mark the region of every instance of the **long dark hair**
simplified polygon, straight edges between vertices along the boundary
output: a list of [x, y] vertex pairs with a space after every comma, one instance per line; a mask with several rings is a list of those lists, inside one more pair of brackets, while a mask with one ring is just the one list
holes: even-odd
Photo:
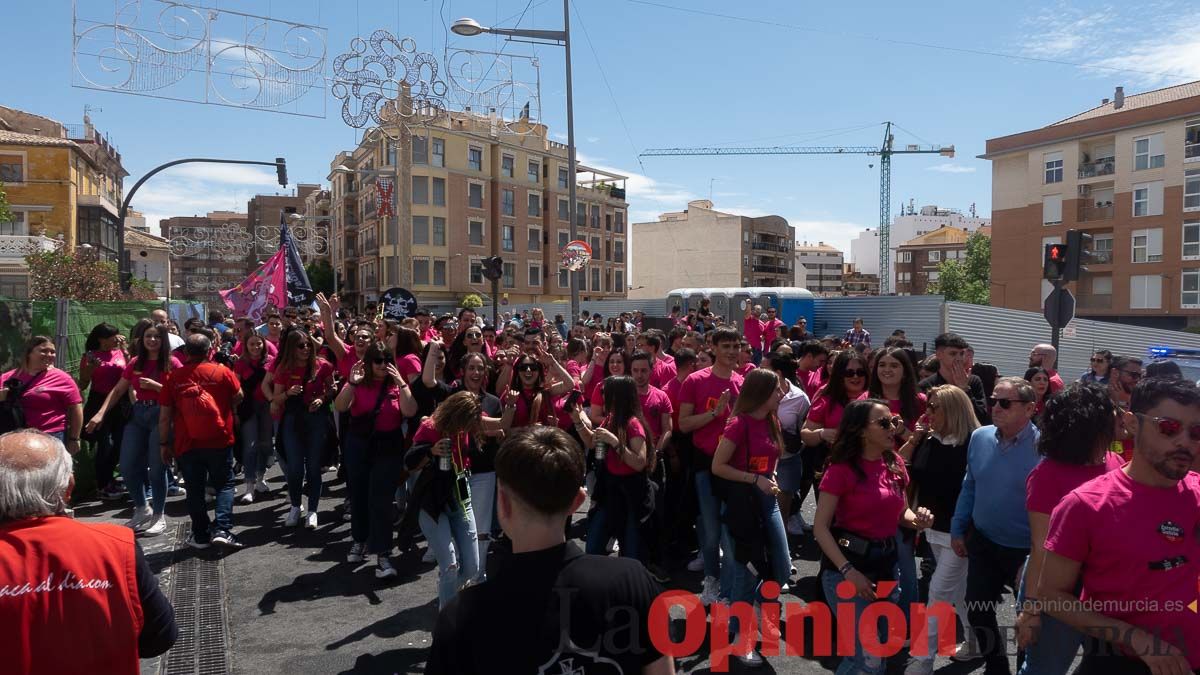
[[527, 354], [522, 354], [512, 366], [514, 372], [511, 387], [514, 391], [519, 393], [523, 391], [523, 384], [519, 374], [518, 367], [526, 363], [530, 363], [534, 364], [539, 375], [532, 390], [540, 394], [544, 386], [545, 378], [544, 366], [534, 356]]
[[[871, 411], [876, 405], [888, 409], [887, 402], [873, 398], [851, 401], [845, 408], [837, 433], [837, 438], [830, 452], [826, 466], [840, 463], [847, 464], [860, 480], [866, 479], [865, 473], [859, 465], [859, 461], [863, 455], [863, 435], [870, 423]], [[888, 469], [901, 484], [902, 489], [907, 484], [906, 475], [901, 466], [902, 459], [894, 449], [890, 447], [883, 452], [883, 459]]]
[[1099, 450], [1108, 448], [1114, 437], [1114, 417], [1116, 409], [1105, 386], [1092, 383], [1074, 383], [1052, 395], [1047, 396], [1041, 425], [1043, 429], [1037, 448], [1039, 454], [1062, 463], [1081, 465], [1092, 463]]
[[493, 364], [484, 352], [467, 352], [461, 357], [457, 363], [457, 367], [460, 374], [461, 384], [464, 389], [466, 388], [466, 380], [467, 368], [472, 360], [478, 358], [488, 373], [481, 384], [481, 392], [487, 393], [488, 382], [493, 380]]
[[[263, 363], [268, 359], [270, 355], [267, 346], [266, 338], [260, 335], [255, 331], [244, 341], [242, 358], [252, 363]], [[250, 342], [256, 339], [261, 343], [260, 357], [257, 362], [254, 361], [251, 355]]]
[[611, 359], [615, 356], [620, 358], [624, 366], [624, 370], [622, 375], [628, 375], [630, 371], [631, 361], [631, 356], [622, 347], [619, 351], [614, 342], [614, 350], [607, 356], [603, 365], [603, 376], [606, 378], [615, 376], [611, 373], [609, 365]]
[[1044, 395], [1042, 396], [1041, 401], [1044, 402], [1048, 399], [1051, 394], [1049, 386], [1049, 381], [1050, 377], [1048, 371], [1044, 368], [1040, 366], [1035, 366], [1027, 369], [1022, 379], [1026, 380], [1032, 387], [1032, 378], [1040, 374], [1046, 377], [1047, 381], [1047, 388]]
[[845, 386], [845, 372], [849, 369], [850, 361], [859, 361], [865, 368], [867, 360], [852, 350], [843, 350], [833, 359], [828, 380], [816, 396], [822, 396], [834, 403], [845, 407], [850, 404], [849, 396]]
[[[139, 366], [144, 369], [149, 361], [156, 361], [160, 372], [165, 373], [171, 370], [171, 352], [166, 324], [158, 325], [148, 319], [144, 319], [138, 322], [134, 329], [133, 334], [135, 336], [132, 351], [133, 357], [137, 358]], [[160, 339], [158, 354], [152, 354], [148, 352], [144, 344], [145, 333], [150, 330], [155, 330]]]
[[119, 334], [119, 329], [110, 324], [102, 322], [93, 327], [88, 336], [85, 343], [85, 351], [95, 351], [100, 349], [100, 341], [114, 337]]
[[[368, 347], [364, 353], [363, 359], [364, 369], [364, 375], [363, 384], [370, 385], [374, 383], [374, 376], [373, 369], [374, 361], [379, 358], [386, 359], [388, 364], [394, 363], [394, 356], [391, 351], [387, 346], [385, 342], [379, 341], [374, 341]], [[399, 385], [389, 373], [385, 373], [383, 380], [384, 386], [389, 387]]]
[[639, 402], [636, 384], [630, 376], [611, 376], [606, 378], [602, 384], [603, 404], [604, 414], [612, 421], [610, 430], [619, 435], [626, 431], [631, 420], [639, 417]]
[[886, 399], [883, 390], [883, 386], [878, 377], [878, 371], [880, 360], [885, 357], [893, 358], [901, 364], [902, 376], [899, 386], [900, 415], [906, 423], [914, 423], [919, 415], [919, 401], [917, 389], [917, 378], [910, 359], [906, 350], [896, 347], [883, 347], [876, 351], [870, 374], [869, 383], [867, 391], [870, 397], [878, 399]]
[[286, 371], [301, 365], [296, 362], [295, 353], [296, 349], [302, 342], [307, 342], [309, 346], [306, 363], [303, 364], [306, 371], [306, 379], [311, 379], [316, 375], [317, 359], [315, 345], [308, 334], [301, 329], [286, 332], [286, 338], [282, 340], [282, 345], [277, 356], [276, 367], [278, 371]]

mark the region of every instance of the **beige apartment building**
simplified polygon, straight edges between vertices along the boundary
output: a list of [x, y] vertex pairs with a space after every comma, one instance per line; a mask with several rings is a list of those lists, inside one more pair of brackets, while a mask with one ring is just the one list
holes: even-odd
[[999, 306], [1039, 312], [1051, 286], [1041, 278], [1044, 244], [1063, 242], [1067, 229], [1081, 229], [1093, 235], [1097, 257], [1081, 280], [1071, 285], [1077, 299], [1077, 316], [1177, 330], [1200, 322], [1200, 81], [1177, 86], [1128, 96], [1118, 87], [1112, 100], [1105, 98], [1099, 106], [1043, 128], [988, 140], [985, 158], [993, 161], [992, 303]]
[[[375, 302], [388, 287], [409, 288], [420, 304], [444, 309], [456, 306], [466, 295], [477, 294], [490, 303], [492, 283], [482, 276], [482, 259], [494, 255], [502, 257], [504, 274], [500, 284], [501, 297], [512, 303], [546, 303], [570, 299], [568, 272], [560, 269], [560, 251], [570, 240], [569, 181], [576, 180], [578, 238], [590, 243], [593, 261], [580, 274], [582, 300], [626, 297], [626, 177], [577, 164], [575, 177], [570, 175], [566, 145], [549, 140], [547, 127], [520, 121], [506, 124], [479, 114], [450, 113], [421, 126], [395, 130], [396, 142], [381, 136], [369, 137], [354, 150], [339, 153], [331, 163], [331, 259], [345, 303], [360, 307]], [[395, 179], [394, 216], [380, 216], [377, 200], [379, 177]]]
[[795, 243], [795, 285], [807, 289], [819, 296], [835, 296], [843, 294], [844, 252], [824, 242], [812, 244], [806, 241]]
[[[971, 233], [965, 228], [943, 226], [933, 231], [928, 232], [902, 243], [897, 249], [895, 268], [897, 280], [895, 291], [897, 295], [923, 295], [928, 293], [930, 285], [937, 282], [939, 277], [939, 267], [943, 261], [966, 259], [967, 240]], [[983, 226], [977, 230], [986, 236], [990, 236], [991, 226]]]
[[780, 216], [749, 217], [717, 211], [710, 200], [693, 200], [685, 211], [662, 213], [656, 222], [636, 223], [630, 227], [637, 238], [633, 258], [638, 282], [629, 297], [663, 299], [672, 289], [706, 287], [788, 286], [793, 282], [793, 251], [796, 231]]

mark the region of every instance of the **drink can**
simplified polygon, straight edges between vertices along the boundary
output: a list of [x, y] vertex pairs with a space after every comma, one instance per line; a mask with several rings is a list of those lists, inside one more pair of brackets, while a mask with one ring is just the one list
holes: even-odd
[[594, 449], [594, 458], [598, 461], [603, 461], [605, 458], [607, 450], [607, 443], [596, 441]]
[[453, 468], [453, 461], [451, 455], [444, 455], [439, 457], [438, 468], [442, 471], [451, 471]]

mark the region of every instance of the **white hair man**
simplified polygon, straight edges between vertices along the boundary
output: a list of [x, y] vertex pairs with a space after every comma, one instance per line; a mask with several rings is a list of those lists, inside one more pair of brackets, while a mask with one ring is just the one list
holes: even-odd
[[[74, 484], [72, 459], [59, 439], [34, 430], [22, 430], [0, 435], [0, 626], [0, 652], [5, 655], [7, 671], [25, 673], [139, 673], [139, 659], [163, 654], [173, 645], [178, 635], [172, 607], [161, 591], [130, 529], [115, 525], [82, 523], [65, 516], [67, 503]], [[100, 639], [70, 640], [70, 649], [64, 649], [63, 636], [104, 636]]]

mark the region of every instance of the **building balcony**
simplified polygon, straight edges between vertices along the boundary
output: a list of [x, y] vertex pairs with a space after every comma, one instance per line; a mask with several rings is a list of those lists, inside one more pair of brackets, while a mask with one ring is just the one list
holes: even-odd
[[88, 206], [99, 207], [104, 209], [114, 216], [119, 215], [119, 209], [116, 204], [120, 202], [120, 197], [114, 193], [104, 193], [95, 195], [89, 194], [80, 194], [77, 198], [77, 202], [79, 206]]
[[1079, 166], [1078, 175], [1079, 179], [1093, 178], [1095, 177], [1113, 175], [1115, 172], [1115, 158], [1103, 158], [1098, 160], [1090, 162], [1081, 162]]
[[1110, 250], [1103, 250], [1099, 251], [1092, 251], [1090, 254], [1091, 257], [1088, 265], [1110, 265], [1113, 261], [1113, 252]]
[[61, 241], [42, 236], [32, 235], [0, 235], [0, 259], [9, 261], [22, 259], [26, 256], [31, 254], [56, 250], [62, 245]]
[[779, 274], [783, 275], [790, 274], [793, 272], [788, 267], [782, 266], [763, 264], [752, 264], [752, 270], [757, 273]]
[[1076, 299], [1076, 304], [1079, 309], [1094, 310], [1107, 310], [1112, 308], [1112, 294], [1099, 295], [1081, 294]]
[[1092, 222], [1110, 220], [1114, 217], [1114, 205], [1106, 203], [1104, 206], [1091, 206], [1081, 205], [1078, 210], [1077, 217], [1077, 222]]
[[794, 248], [781, 244], [773, 243], [762, 241], [755, 241], [751, 243], [752, 250], [761, 250], [787, 254], [792, 252]]

